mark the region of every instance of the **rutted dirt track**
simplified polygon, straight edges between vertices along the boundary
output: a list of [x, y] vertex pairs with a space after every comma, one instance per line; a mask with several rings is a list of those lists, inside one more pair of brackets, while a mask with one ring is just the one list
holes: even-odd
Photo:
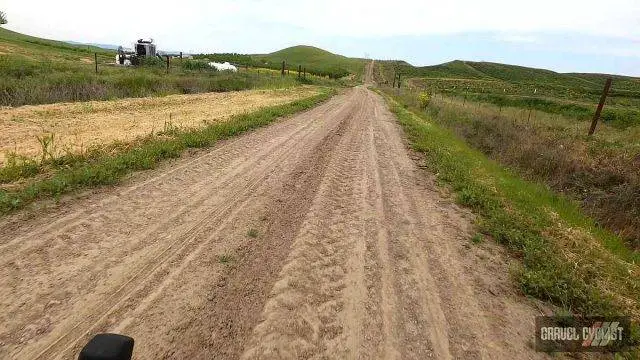
[[92, 334], [108, 331], [127, 334], [136, 338], [135, 359], [261, 359], [265, 358], [414, 359], [538, 358], [530, 348], [535, 310], [516, 295], [509, 281], [507, 259], [496, 246], [471, 244], [471, 217], [442, 197], [424, 170], [418, 168], [402, 141], [401, 132], [380, 96], [360, 86], [311, 110], [174, 163], [143, 178], [95, 196], [68, 202], [51, 214], [30, 220], [7, 219], [0, 227], [0, 358], [73, 358]]

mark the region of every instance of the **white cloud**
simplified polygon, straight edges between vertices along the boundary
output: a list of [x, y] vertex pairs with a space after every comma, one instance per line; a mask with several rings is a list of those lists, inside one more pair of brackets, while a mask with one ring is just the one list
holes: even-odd
[[507, 42], [512, 43], [537, 43], [541, 40], [536, 36], [532, 35], [512, 34], [498, 34], [495, 38], [499, 41]]
[[[301, 4], [285, 0], [254, 3], [248, 11], [257, 14], [268, 14], [280, 22], [294, 24], [317, 32], [350, 35], [413, 35], [440, 34], [481, 31], [520, 32], [549, 31], [571, 31], [602, 35], [629, 36], [640, 36], [640, 3], [636, 0], [612, 0], [605, 3], [592, 0], [549, 0], [523, 1], [504, 0], [390, 1], [385, 2], [329, 0]], [[273, 11], [278, 8], [286, 8], [290, 11]]]
[[[503, 34], [530, 34], [540, 32], [569, 32], [593, 35], [640, 39], [640, 0], [610, 0], [605, 3], [592, 0], [556, 0], [518, 1], [508, 0], [388, 1], [338, 0], [308, 1], [276, 0], [272, 1], [254, 0], [223, 1], [189, 0], [165, 2], [141, 0], [120, 2], [69, 0], [47, 1], [21, 0], [3, 0], [2, 6], [9, 18], [9, 27], [24, 32], [53, 38], [97, 42], [118, 42], [126, 44], [140, 37], [152, 37], [172, 48], [213, 49], [232, 44], [231, 38], [245, 38], [246, 46], [253, 38], [256, 48], [264, 49], [266, 40], [274, 46], [283, 42], [281, 37], [308, 38], [315, 36], [337, 36], [358, 37], [444, 34], [472, 32], [493, 32]], [[505, 41], [525, 41], [534, 39], [526, 35], [505, 35]], [[282, 28], [281, 33], [270, 31], [271, 25]]]

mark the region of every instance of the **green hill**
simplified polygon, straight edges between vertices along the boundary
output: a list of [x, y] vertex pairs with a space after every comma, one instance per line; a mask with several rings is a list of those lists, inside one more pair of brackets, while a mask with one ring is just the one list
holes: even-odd
[[614, 75], [600, 74], [576, 73], [570, 73], [569, 75], [574, 77], [579, 78], [592, 82], [600, 84], [604, 83], [608, 77], [611, 77], [615, 83], [615, 88], [619, 90], [640, 91], [640, 78]]
[[101, 57], [107, 57], [112, 58], [115, 52], [94, 46], [80, 45], [73, 45], [65, 42], [45, 39], [31, 36], [19, 33], [0, 27], [0, 54], [15, 56], [20, 56], [32, 60], [86, 61], [93, 62], [93, 53], [97, 53]]
[[550, 70], [487, 62], [455, 61], [435, 66], [415, 67], [403, 62], [381, 62], [385, 79], [393, 79], [393, 72], [399, 72], [404, 80], [410, 87], [420, 88], [433, 93], [440, 93], [463, 97], [468, 99], [492, 103], [496, 105], [535, 109], [581, 119], [590, 119], [602, 92], [603, 86], [608, 77], [613, 78], [613, 83], [602, 118], [619, 127], [627, 127], [640, 123], [640, 79], [626, 76], [599, 74], [559, 73]]
[[386, 73], [399, 72], [406, 78], [454, 79], [461, 80], [481, 80], [505, 82], [509, 84], [530, 84], [544, 86], [555, 86], [570, 89], [580, 88], [601, 91], [607, 77], [612, 77], [616, 85], [615, 90], [640, 91], [640, 78], [615, 75], [571, 73], [560, 73], [549, 70], [489, 62], [478, 62], [457, 60], [437, 65], [417, 67], [403, 61], [381, 61]]
[[399, 61], [383, 62], [386, 67], [395, 69], [406, 77], [417, 77], [440, 78], [463, 79], [484, 79], [489, 80], [492, 78], [471, 66], [465, 61], [457, 60], [437, 65], [420, 67], [415, 67], [412, 65], [403, 61]]
[[286, 67], [291, 70], [297, 70], [299, 64], [308, 69], [306, 70], [316, 74], [338, 78], [353, 74], [357, 75], [362, 74], [367, 60], [342, 56], [314, 47], [301, 45], [283, 49], [269, 54], [251, 55], [255, 61], [268, 67], [277, 68], [281, 67], [282, 60], [286, 62]]
[[467, 64], [483, 74], [493, 78], [511, 82], [527, 83], [530, 82], [563, 85], [569, 87], [602, 87], [599, 83], [565, 74], [558, 73], [550, 70], [525, 67], [521, 66], [502, 64], [487, 62], [467, 62]]
[[360, 76], [364, 71], [365, 64], [368, 60], [355, 58], [351, 58], [340, 55], [334, 54], [325, 50], [310, 46], [299, 45], [287, 48], [268, 54], [250, 54], [224, 53], [202, 54], [193, 56], [199, 59], [206, 59], [219, 62], [226, 61], [239, 65], [266, 68], [277, 70], [282, 69], [282, 62], [285, 61], [285, 68], [291, 71], [297, 71], [299, 66], [305, 68], [308, 73], [337, 79], [349, 76]]

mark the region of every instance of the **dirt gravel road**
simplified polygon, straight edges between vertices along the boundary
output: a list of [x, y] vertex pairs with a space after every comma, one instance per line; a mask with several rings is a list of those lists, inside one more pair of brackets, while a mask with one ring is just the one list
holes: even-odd
[[530, 349], [535, 308], [517, 295], [508, 275], [508, 259], [496, 245], [471, 243], [472, 217], [442, 196], [425, 170], [419, 168], [404, 144], [401, 131], [380, 96], [361, 86], [339, 95], [316, 108], [141, 175], [121, 186], [66, 202], [47, 213], [27, 220], [16, 215], [0, 223], [0, 359], [72, 359], [92, 334], [108, 331], [135, 337], [135, 359], [375, 359], [505, 359], [542, 357]]

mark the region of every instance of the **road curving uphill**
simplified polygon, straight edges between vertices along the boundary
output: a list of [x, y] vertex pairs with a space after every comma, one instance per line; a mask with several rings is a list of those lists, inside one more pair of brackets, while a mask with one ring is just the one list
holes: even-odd
[[95, 332], [116, 332], [135, 337], [134, 359], [267, 359], [298, 358], [471, 359], [542, 358], [530, 348], [536, 309], [517, 295], [508, 276], [508, 260], [499, 247], [486, 244], [470, 247], [473, 217], [444, 198], [426, 172], [418, 167], [407, 149], [399, 128], [381, 97], [361, 85], [315, 108], [168, 165], [95, 196], [74, 200], [51, 213], [27, 220], [6, 219], [0, 226], [0, 359], [72, 359]]

